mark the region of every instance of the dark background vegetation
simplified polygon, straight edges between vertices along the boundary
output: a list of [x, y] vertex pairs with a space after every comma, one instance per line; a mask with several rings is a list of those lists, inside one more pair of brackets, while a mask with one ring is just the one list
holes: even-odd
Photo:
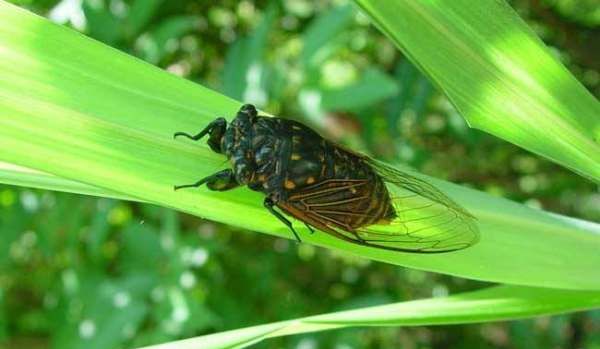
[[[129, 348], [291, 318], [351, 308], [437, 296], [485, 287], [484, 283], [397, 267], [233, 228], [151, 205], [0, 185], [0, 348]], [[282, 1], [104, 0], [62, 1], [46, 0], [11, 1], [185, 78], [210, 87], [239, 100], [254, 103], [270, 113], [297, 118], [331, 138], [392, 162], [403, 162], [426, 173], [550, 211], [600, 222], [600, 194], [594, 184], [552, 163], [498, 139], [468, 127], [450, 104], [354, 6], [343, 1], [286, 0]], [[600, 310], [530, 320], [459, 326], [343, 330], [274, 339], [258, 344], [256, 348], [338, 349], [371, 348], [600, 348]], [[600, 91], [600, 11], [597, 1], [541, 0], [515, 0], [510, 3], [584, 85], [598, 97]]]

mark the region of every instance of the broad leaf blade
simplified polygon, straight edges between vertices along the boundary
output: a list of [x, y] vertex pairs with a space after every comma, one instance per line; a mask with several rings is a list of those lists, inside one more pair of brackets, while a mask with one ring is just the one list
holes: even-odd
[[207, 349], [230, 348], [244, 348], [268, 338], [356, 326], [409, 326], [442, 325], [498, 321], [587, 309], [600, 306], [600, 292], [583, 292], [511, 286], [497, 286], [473, 292], [463, 293], [443, 298], [435, 298], [404, 302], [321, 315], [251, 327], [147, 347], [144, 349], [199, 348]]
[[504, 1], [490, 0], [475, 1], [465, 0], [450, 1], [390, 0], [356, 0], [381, 30], [395, 42], [447, 95], [471, 126], [488, 132], [548, 158], [589, 178], [600, 181], [600, 103], [555, 59], [536, 36]]
[[42, 189], [87, 195], [111, 198], [133, 201], [141, 201], [135, 198], [85, 184], [33, 170], [10, 164], [0, 162], [0, 183]]
[[[152, 66], [8, 4], [0, 1], [0, 160], [31, 168], [217, 221], [291, 239], [290, 231], [262, 207], [263, 196], [244, 188], [226, 192], [211, 192], [205, 189], [173, 192], [173, 185], [193, 182], [226, 166], [225, 158], [210, 151], [204, 143], [171, 139], [175, 131], [195, 132], [217, 116], [232, 116], [240, 104], [210, 90], [171, 75]], [[600, 289], [600, 227], [596, 224], [553, 215], [445, 182], [435, 181], [438, 186], [477, 217], [482, 235], [479, 244], [458, 252], [426, 256], [373, 249], [347, 243], [323, 233], [310, 234], [296, 221], [304, 242], [344, 250], [367, 258], [422, 269], [477, 279], [526, 285], [576, 289]]]

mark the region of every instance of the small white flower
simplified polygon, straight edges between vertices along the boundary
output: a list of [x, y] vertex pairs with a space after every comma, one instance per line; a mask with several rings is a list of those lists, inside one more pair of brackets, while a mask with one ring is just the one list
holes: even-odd
[[179, 281], [181, 286], [185, 289], [189, 289], [195, 286], [196, 282], [196, 278], [194, 274], [189, 271], [186, 271], [181, 274]]
[[130, 296], [128, 292], [122, 291], [121, 292], [117, 292], [113, 297], [113, 305], [117, 308], [122, 308], [127, 306], [130, 302], [131, 297]]
[[79, 325], [79, 334], [81, 338], [88, 339], [94, 336], [96, 331], [96, 326], [95, 324], [92, 320], [88, 319], [84, 319]]
[[192, 266], [199, 267], [203, 266], [207, 261], [209, 255], [205, 248], [196, 248], [192, 253], [190, 257], [190, 263]]

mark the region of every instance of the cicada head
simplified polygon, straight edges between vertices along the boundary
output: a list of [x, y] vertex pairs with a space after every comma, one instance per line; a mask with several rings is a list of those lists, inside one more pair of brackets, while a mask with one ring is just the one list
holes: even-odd
[[242, 124], [247, 123], [253, 124], [257, 117], [257, 111], [255, 107], [250, 104], [246, 104], [241, 107], [236, 116], [236, 117]]

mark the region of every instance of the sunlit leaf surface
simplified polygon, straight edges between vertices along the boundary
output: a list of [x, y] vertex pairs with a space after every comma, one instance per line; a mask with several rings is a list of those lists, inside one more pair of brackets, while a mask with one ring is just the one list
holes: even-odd
[[[224, 193], [195, 190], [173, 192], [173, 185], [192, 182], [223, 167], [225, 159], [209, 150], [205, 144], [171, 139], [175, 131], [195, 132], [218, 115], [232, 116], [237, 111], [239, 104], [219, 94], [165, 72], [10, 5], [0, 1], [0, 155], [0, 160], [24, 166], [149, 202], [157, 203], [203, 217], [253, 230], [290, 238], [290, 231], [263, 208], [261, 195], [243, 188]], [[478, 279], [517, 284], [582, 289], [600, 289], [599, 227], [595, 224], [550, 214], [447, 183], [432, 181], [477, 218], [482, 240], [473, 247], [452, 253], [426, 256], [394, 252], [354, 245], [324, 234], [311, 234], [296, 222], [304, 242], [343, 250], [380, 261]]]

